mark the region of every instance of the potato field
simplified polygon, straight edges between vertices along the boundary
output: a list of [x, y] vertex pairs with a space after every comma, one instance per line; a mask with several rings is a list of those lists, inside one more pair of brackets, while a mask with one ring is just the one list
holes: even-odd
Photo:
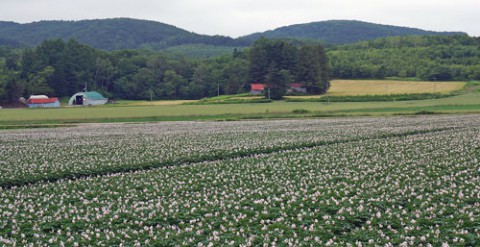
[[353, 118], [215, 122], [171, 122], [124, 124], [80, 124], [75, 127], [0, 131], [0, 246], [294, 246], [480, 246], [480, 115], [433, 115], [429, 116], [374, 118]]

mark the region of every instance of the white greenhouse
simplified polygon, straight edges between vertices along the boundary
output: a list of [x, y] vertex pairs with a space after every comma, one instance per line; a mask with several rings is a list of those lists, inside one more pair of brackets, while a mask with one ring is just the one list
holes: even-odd
[[91, 92], [79, 92], [72, 96], [67, 104], [72, 105], [81, 105], [85, 106], [92, 105], [102, 105], [107, 103], [108, 101], [109, 100], [99, 93], [94, 91], [89, 91]]

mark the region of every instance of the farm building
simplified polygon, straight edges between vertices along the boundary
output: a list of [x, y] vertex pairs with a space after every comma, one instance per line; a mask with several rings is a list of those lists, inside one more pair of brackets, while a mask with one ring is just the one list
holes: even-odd
[[29, 99], [26, 101], [26, 105], [30, 108], [51, 108], [60, 107], [60, 103], [58, 99], [59, 98], [49, 98], [48, 96], [42, 95], [31, 95]]
[[287, 93], [289, 94], [296, 93], [302, 93], [304, 94], [308, 92], [302, 83], [292, 83], [288, 85]]
[[251, 88], [250, 93], [253, 94], [257, 95], [262, 94], [264, 93], [265, 85], [266, 84], [255, 83], [253, 84], [251, 84]]
[[83, 106], [92, 105], [102, 105], [107, 103], [108, 101], [109, 100], [99, 93], [94, 91], [89, 91], [91, 92], [79, 92], [72, 96], [67, 104], [72, 105], [85, 105]]

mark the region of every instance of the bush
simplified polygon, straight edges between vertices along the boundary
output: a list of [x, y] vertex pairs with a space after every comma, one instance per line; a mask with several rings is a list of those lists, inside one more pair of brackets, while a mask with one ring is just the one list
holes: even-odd
[[311, 111], [304, 109], [294, 109], [292, 112], [292, 113], [297, 114], [304, 114], [311, 113]]

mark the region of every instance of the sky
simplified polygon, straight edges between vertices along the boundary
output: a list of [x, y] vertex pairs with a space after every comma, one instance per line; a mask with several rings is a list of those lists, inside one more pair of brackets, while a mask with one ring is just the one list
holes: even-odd
[[195, 33], [213, 35], [222, 35], [237, 37], [257, 32], [261, 32], [289, 25], [329, 20], [357, 20], [382, 24], [417, 28], [434, 31], [460, 31], [465, 32], [472, 36], [480, 36], [480, 0], [133, 0], [0, 0], [0, 20], [27, 23], [44, 20], [75, 20], [125, 17], [163, 22]]

